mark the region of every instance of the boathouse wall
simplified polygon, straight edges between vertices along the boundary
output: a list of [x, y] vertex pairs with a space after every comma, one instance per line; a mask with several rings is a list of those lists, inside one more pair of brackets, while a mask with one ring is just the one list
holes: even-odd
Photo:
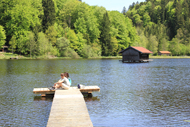
[[140, 59], [140, 53], [137, 51], [131, 48], [132, 49], [129, 49], [125, 51], [122, 53], [123, 57], [123, 60], [121, 61], [139, 61]]
[[154, 53], [142, 47], [129, 47], [125, 49], [118, 53], [122, 53], [122, 62], [130, 62], [128, 63], [135, 62], [148, 62], [149, 60], [149, 54], [152, 53]]

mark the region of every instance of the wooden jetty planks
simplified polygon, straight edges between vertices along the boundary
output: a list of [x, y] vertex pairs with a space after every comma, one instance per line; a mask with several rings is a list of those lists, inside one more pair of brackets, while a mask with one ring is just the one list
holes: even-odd
[[93, 127], [93, 125], [90, 119], [88, 112], [83, 96], [79, 90], [80, 89], [70, 89], [68, 90], [56, 90], [53, 101], [49, 117], [47, 125], [47, 127]]
[[[55, 90], [50, 90], [47, 88], [34, 88], [33, 91], [33, 93], [38, 94], [44, 94], [42, 95], [49, 94], [54, 94], [55, 92]], [[80, 89], [79, 90], [83, 93], [91, 93], [95, 91], [100, 91], [100, 88], [97, 86], [85, 86], [84, 88]], [[79, 89], [76, 87], [70, 87], [70, 90], [75, 89]]]

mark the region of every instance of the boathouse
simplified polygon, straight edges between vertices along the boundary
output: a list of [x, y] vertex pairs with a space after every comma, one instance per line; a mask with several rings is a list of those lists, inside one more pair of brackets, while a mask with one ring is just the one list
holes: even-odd
[[2, 50], [0, 47], [0, 51], [5, 52], [9, 51], [8, 50], [8, 46], [2, 46]]
[[151, 61], [149, 59], [149, 54], [154, 53], [145, 48], [141, 47], [129, 47], [125, 49], [118, 53], [122, 53], [122, 62], [126, 63], [139, 62], [147, 62]]
[[171, 53], [168, 51], [160, 51], [159, 50], [158, 55], [162, 56], [160, 55], [163, 55], [169, 56]]

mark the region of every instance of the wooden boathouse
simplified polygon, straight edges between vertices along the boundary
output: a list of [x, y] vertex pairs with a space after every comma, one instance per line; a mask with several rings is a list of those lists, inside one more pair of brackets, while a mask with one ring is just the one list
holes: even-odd
[[145, 48], [141, 47], [129, 47], [125, 49], [118, 53], [122, 53], [122, 62], [124, 63], [128, 63], [143, 62], [148, 62], [152, 60], [149, 60], [149, 54], [154, 53]]
[[162, 56], [160, 55], [164, 55], [168, 56], [172, 53], [168, 51], [160, 51], [159, 50], [158, 55]]

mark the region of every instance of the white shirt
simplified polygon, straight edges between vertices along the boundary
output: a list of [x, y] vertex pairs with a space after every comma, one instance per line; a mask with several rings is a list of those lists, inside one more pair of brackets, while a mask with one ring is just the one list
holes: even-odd
[[65, 85], [70, 86], [70, 84], [69, 80], [65, 77], [64, 78], [59, 80], [59, 82], [63, 82]]

